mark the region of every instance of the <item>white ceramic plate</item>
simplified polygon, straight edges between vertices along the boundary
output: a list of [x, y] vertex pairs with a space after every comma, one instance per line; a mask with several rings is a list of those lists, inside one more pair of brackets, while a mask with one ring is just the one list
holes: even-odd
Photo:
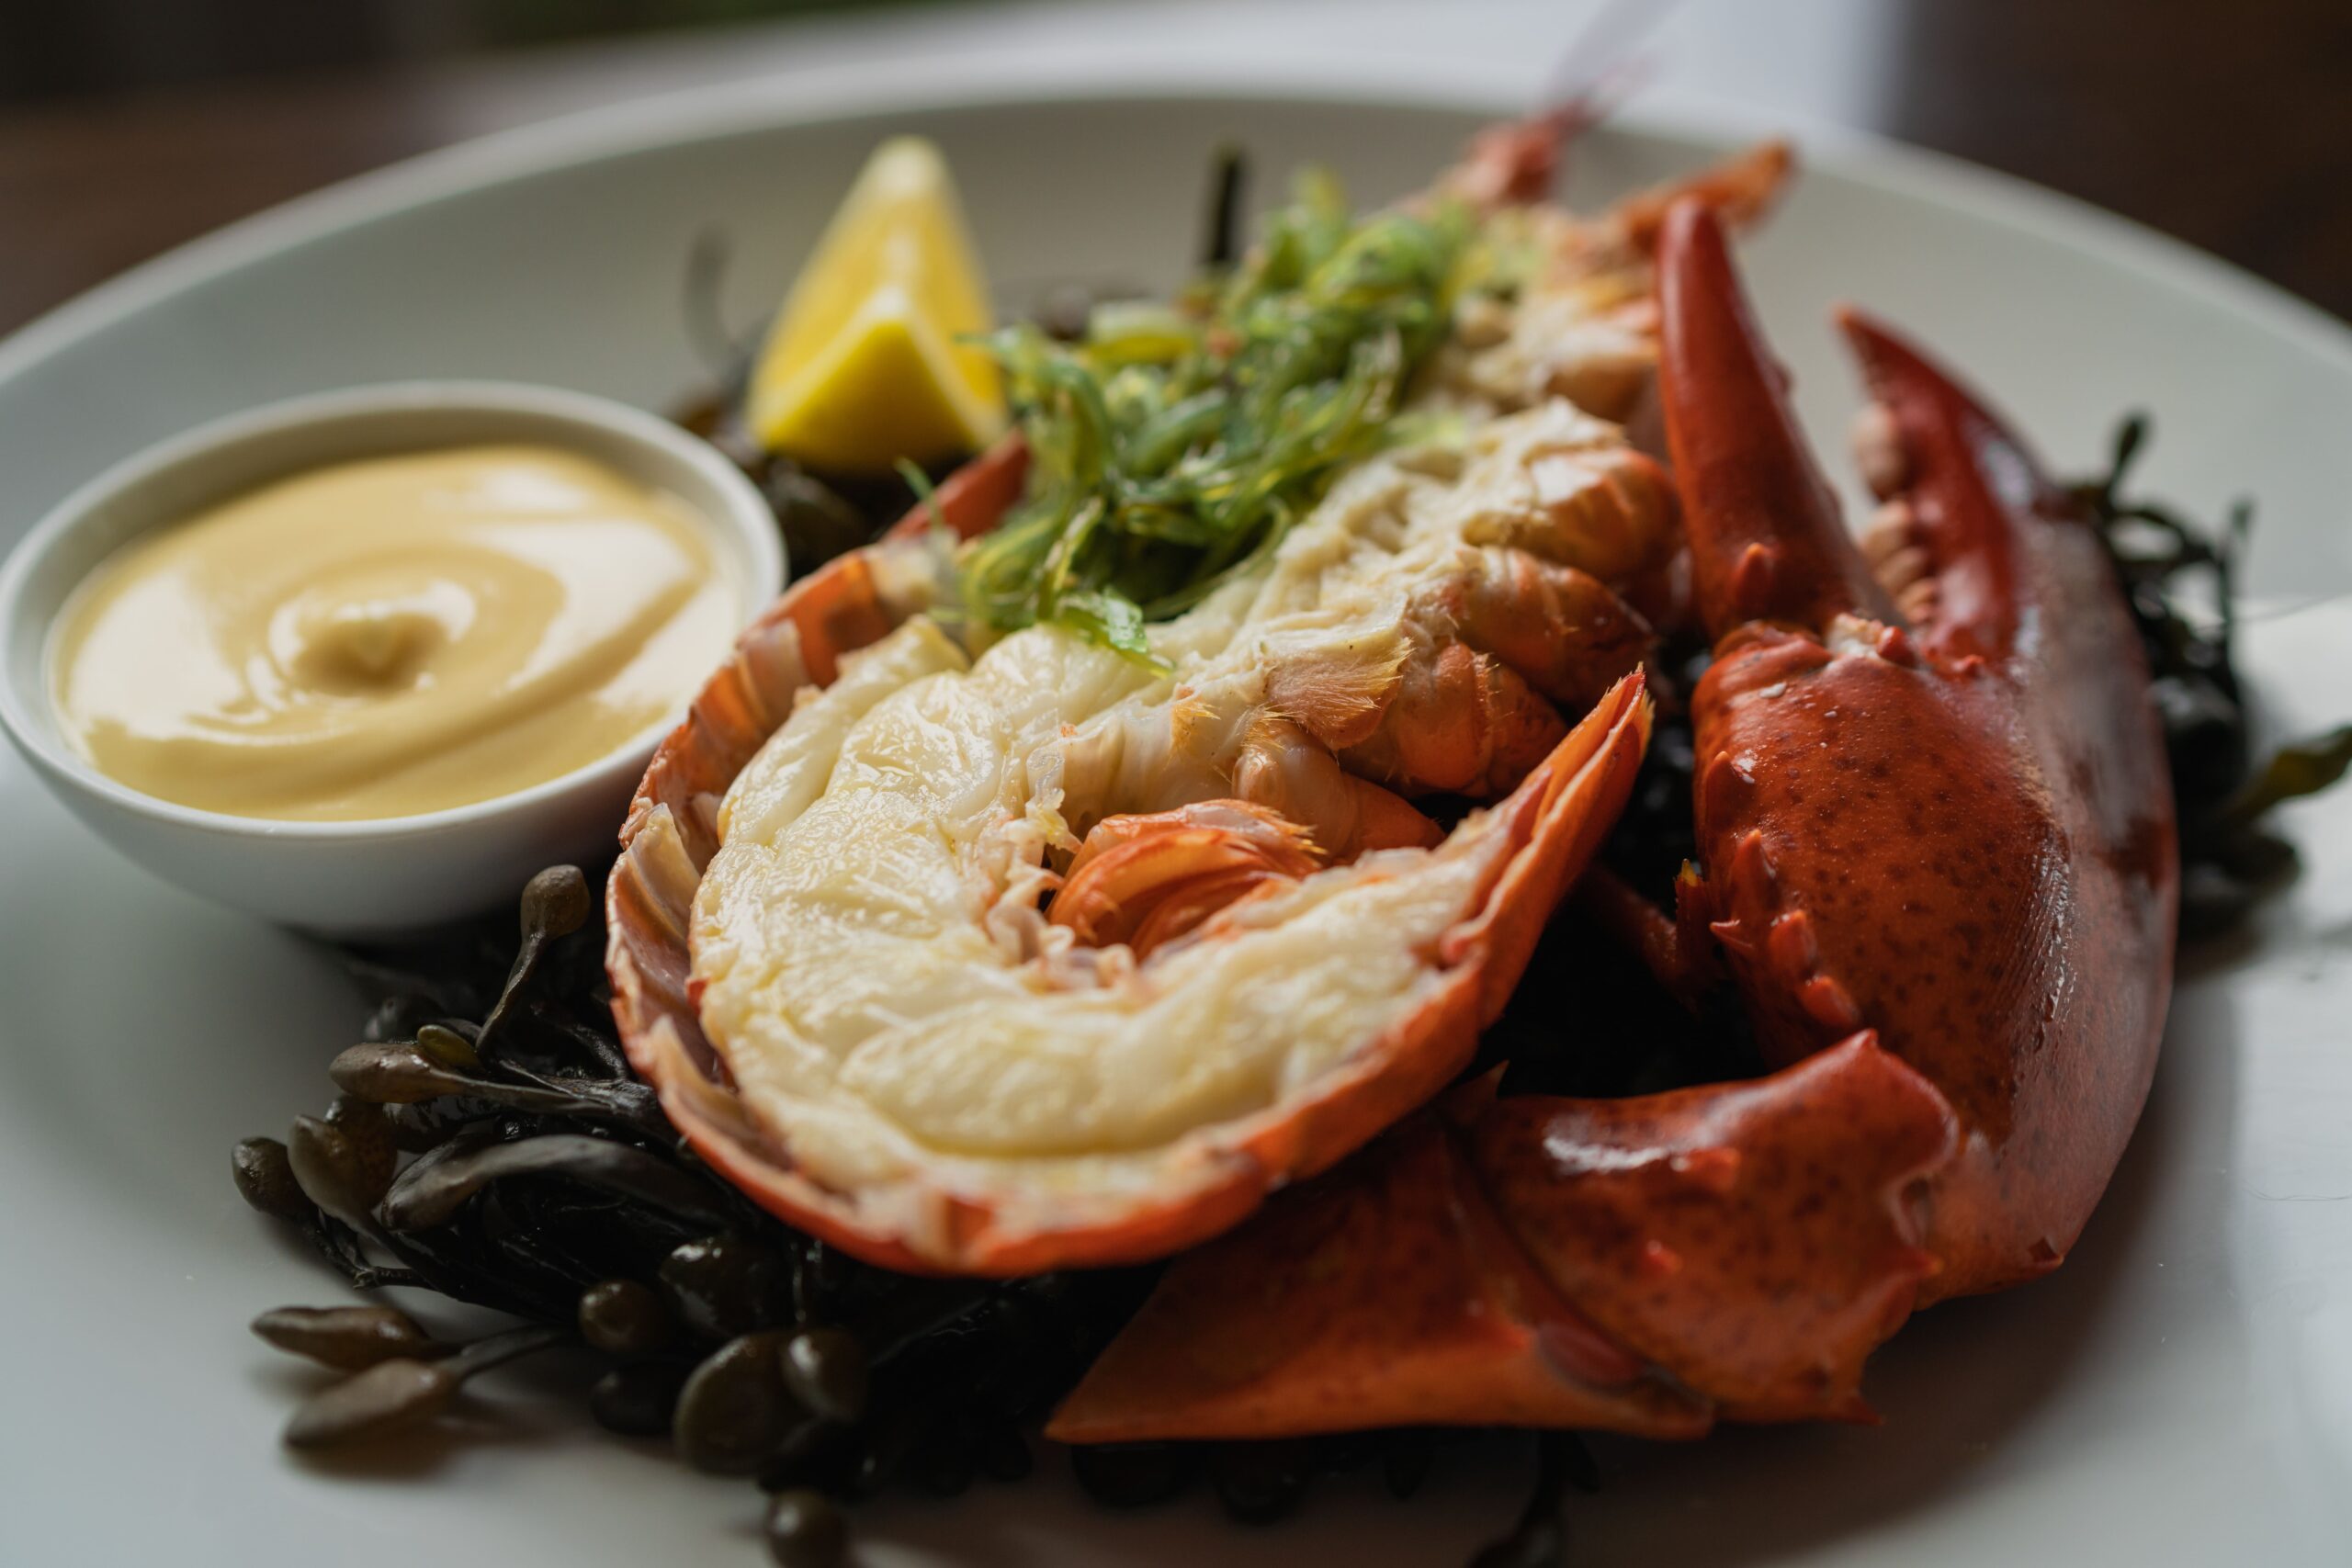
[[[487, 1399], [477, 1441], [421, 1449], [410, 1475], [304, 1466], [275, 1444], [300, 1374], [245, 1334], [257, 1309], [335, 1297], [337, 1287], [233, 1196], [228, 1145], [325, 1100], [324, 1060], [353, 1034], [359, 1009], [323, 950], [175, 893], [109, 856], [6, 756], [0, 765], [0, 1560], [11, 1563], [448, 1564], [756, 1562], [756, 1495], [598, 1436], [549, 1389], [516, 1381]], [[2352, 810], [2325, 801], [2286, 812], [2308, 870], [2260, 916], [2254, 941], [2185, 975], [2153, 1103], [2102, 1210], [2060, 1275], [2009, 1296], [1937, 1308], [1872, 1364], [1883, 1427], [1731, 1430], [1690, 1448], [1602, 1444], [1605, 1491], [1575, 1510], [1577, 1563], [2342, 1563], [2352, 1520]], [[1190, 252], [1208, 149], [1235, 139], [1269, 172], [1317, 158], [1375, 199], [1419, 184], [1482, 118], [1473, 89], [1255, 91], [1144, 82], [1012, 81], [978, 92], [900, 77], [780, 96], [754, 86], [602, 115], [441, 154], [294, 205], [128, 276], [0, 345], [0, 544], [79, 480], [141, 445], [240, 407], [327, 386], [418, 376], [553, 381], [659, 407], [697, 380], [676, 302], [691, 237], [717, 222], [737, 242], [729, 303], [745, 320], [773, 299], [862, 153], [887, 130], [923, 130], [949, 150], [989, 261], [1006, 285], [1080, 274], [1171, 282]], [[2352, 585], [2352, 334], [2217, 264], [2059, 199], [1922, 155], [1842, 140], [1806, 145], [1812, 172], [1749, 254], [1761, 306], [1801, 380], [1808, 420], [1836, 447], [1854, 393], [1822, 321], [1834, 299], [1865, 300], [1956, 358], [2069, 470], [2095, 465], [2118, 412], [2145, 405], [2161, 417], [2147, 487], [2209, 513], [2241, 491], [2262, 500], [2251, 588], [2290, 605], [2251, 628], [2247, 654], [2277, 729], [2302, 731], [2352, 714], [2352, 621], [2320, 601]], [[1518, 1506], [1519, 1450], [1500, 1445], [1455, 1460], [1413, 1504], [1390, 1504], [1368, 1483], [1326, 1484], [1295, 1523], [1261, 1533], [1226, 1525], [1204, 1498], [1136, 1517], [1099, 1514], [1059, 1482], [983, 1490], [952, 1505], [897, 1501], [860, 1515], [870, 1562], [1457, 1562]], [[1593, 198], [1698, 162], [1713, 140], [1634, 122], [1578, 149], [1574, 195]]]

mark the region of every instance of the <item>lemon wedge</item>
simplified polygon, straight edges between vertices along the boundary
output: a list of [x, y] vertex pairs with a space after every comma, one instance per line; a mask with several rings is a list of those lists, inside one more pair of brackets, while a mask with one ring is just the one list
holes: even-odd
[[987, 286], [965, 228], [946, 164], [935, 145], [917, 137], [887, 141], [872, 154], [788, 295], [755, 365], [747, 395], [746, 423], [761, 444], [821, 471], [880, 473], [900, 458], [925, 463], [977, 448], [996, 434], [1006, 418], [1000, 376], [989, 354], [957, 338], [993, 327]]

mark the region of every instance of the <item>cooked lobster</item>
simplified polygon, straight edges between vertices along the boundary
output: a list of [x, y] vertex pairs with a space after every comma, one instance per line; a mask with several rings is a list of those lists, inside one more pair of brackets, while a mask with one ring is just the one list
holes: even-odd
[[1684, 882], [1681, 930], [1708, 932], [1777, 1071], [1765, 1077], [1617, 1101], [1496, 1097], [1489, 1083], [1469, 1084], [1330, 1178], [1285, 1198], [1233, 1235], [1185, 1257], [1056, 1416], [1052, 1434], [1069, 1441], [1297, 1433], [1407, 1423], [1506, 1422], [1691, 1436], [1719, 1419], [1863, 1418], [1861, 1364], [1917, 1305], [2043, 1274], [2073, 1246], [2115, 1166], [2148, 1092], [2168, 998], [2177, 888], [2172, 797], [2138, 643], [2101, 545], [2000, 421], [1915, 349], [1858, 312], [1842, 318], [1873, 394], [1863, 469], [1885, 504], [1859, 548], [1804, 446], [1712, 214], [1688, 203], [1668, 217], [1659, 258], [1664, 412], [1714, 659], [1693, 696], [1702, 878]]
[[[2064, 1256], [2112, 1170], [2147, 1090], [2168, 993], [2177, 886], [2171, 799], [2137, 641], [2098, 542], [1995, 416], [1882, 326], [1848, 317], [1875, 400], [1864, 473], [1885, 504], [1858, 547], [1805, 448], [1733, 273], [1718, 213], [1753, 210], [1780, 172], [1770, 153], [1680, 194], [1620, 209], [1612, 242], [1656, 262], [1657, 288], [1624, 319], [1658, 334], [1657, 384], [1690, 553], [1689, 589], [1716, 656], [1693, 694], [1699, 867], [1641, 943], [1676, 986], [1729, 977], [1772, 1071], [1761, 1077], [1622, 1100], [1501, 1095], [1486, 1077], [1411, 1111], [1465, 1064], [1543, 919], [1622, 801], [1647, 726], [1639, 677], [1580, 663], [1541, 694], [1592, 708], [1579, 728], [1535, 722], [1503, 753], [1476, 722], [1477, 765], [1454, 768], [1443, 721], [1521, 685], [1578, 627], [1487, 628], [1379, 696], [1359, 733], [1343, 711], [1277, 691], [1265, 710], [1319, 747], [1226, 757], [1233, 795], [1104, 815], [1059, 870], [1019, 884], [1046, 924], [1142, 964], [1222, 932], [1356, 854], [1424, 854], [1438, 831], [1407, 797], [1437, 787], [1497, 796], [1499, 868], [1427, 958], [1446, 997], [1370, 1043], [1340, 1087], [1215, 1129], [1161, 1201], [1069, 1209], [819, 1179], [748, 1110], [707, 1032], [690, 933], [727, 791], [809, 693], [933, 600], [937, 563], [919, 536], [933, 519], [968, 537], [989, 528], [1021, 492], [1025, 457], [1017, 440], [987, 453], [890, 537], [797, 583], [707, 689], [644, 780], [607, 894], [615, 1010], [632, 1060], [706, 1158], [775, 1212], [875, 1263], [999, 1273], [1182, 1252], [1151, 1299], [1057, 1415], [1050, 1432], [1069, 1441], [1295, 1434], [1411, 1423], [1515, 1423], [1691, 1436], [1719, 1419], [1860, 1418], [1862, 1361], [1918, 1304], [2030, 1279]], [[1651, 536], [1663, 518], [1644, 458], [1619, 446], [1579, 459], [1576, 503]], [[1544, 137], [1496, 137], [1461, 178], [1478, 200], [1525, 199]], [[1599, 587], [1637, 628], [1682, 612], [1683, 577], [1653, 562]], [[1631, 413], [1649, 374], [1639, 353], [1576, 392]], [[1430, 627], [1461, 629], [1475, 583], [1408, 605]], [[1304, 792], [1278, 763], [1340, 759]], [[1415, 722], [1384, 742], [1380, 721], [1412, 702]]]

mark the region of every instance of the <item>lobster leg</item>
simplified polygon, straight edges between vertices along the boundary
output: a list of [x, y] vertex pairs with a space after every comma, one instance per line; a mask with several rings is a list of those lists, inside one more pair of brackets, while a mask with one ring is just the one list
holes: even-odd
[[1934, 1089], [1864, 1032], [1785, 1073], [1756, 1082], [1613, 1101], [1494, 1097], [1476, 1083], [1223, 1240], [1185, 1257], [1053, 1418], [1047, 1434], [1066, 1442], [1298, 1434], [1400, 1424], [1510, 1424], [1606, 1428], [1661, 1437], [1697, 1436], [1717, 1418], [1868, 1417], [1857, 1388], [1862, 1359], [1909, 1312], [1914, 1288], [1931, 1267], [1903, 1200], [1906, 1188], [1947, 1157], [1954, 1134], [1949, 1111]]
[[1217, 911], [1266, 886], [1291, 884], [1317, 869], [1322, 860], [1304, 829], [1272, 812], [1239, 800], [1218, 800], [1159, 813], [1108, 817], [1090, 832], [1048, 908], [1050, 922], [1074, 930], [1082, 944], [1098, 948], [1125, 942], [1139, 959], [1159, 945], [1192, 931]]
[[1438, 825], [1394, 792], [1347, 772], [1333, 754], [1297, 723], [1270, 714], [1253, 720], [1234, 773], [1234, 791], [1243, 800], [1264, 807], [1308, 829], [1317, 848], [1335, 862], [1348, 862], [1365, 851], [1396, 846], [1431, 847], [1444, 836]]
[[1715, 660], [1695, 694], [1697, 831], [1706, 877], [1687, 894], [1710, 926], [1775, 1071], [1760, 1079], [1619, 1101], [1490, 1098], [1476, 1085], [1219, 1242], [1182, 1258], [1048, 1428], [1071, 1441], [1311, 1432], [1405, 1422], [1522, 1422], [1688, 1436], [1719, 1418], [1859, 1417], [1861, 1362], [1917, 1303], [2030, 1279], [2060, 1260], [2107, 1181], [2145, 1097], [2168, 993], [2177, 882], [2171, 804], [2136, 637], [2098, 546], [1994, 416], [1883, 327], [1845, 318], [1880, 404], [1871, 478], [1890, 504], [1874, 544], [1911, 616], [1846, 533], [1735, 280], [1716, 218], [1685, 202], [1659, 228], [1665, 412]]

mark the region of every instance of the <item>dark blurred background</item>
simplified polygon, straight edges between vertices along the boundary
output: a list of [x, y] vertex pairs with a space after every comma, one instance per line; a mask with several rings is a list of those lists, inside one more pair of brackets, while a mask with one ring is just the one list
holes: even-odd
[[871, 8], [854, 0], [17, 0], [0, 12], [0, 100], [45, 99], [305, 72], [388, 65], [575, 39], [737, 23], [829, 9]]
[[[998, 38], [1069, 47], [1100, 33], [1106, 48], [1170, 27], [1229, 29], [1236, 51], [1251, 51], [1269, 7], [1327, 17], [1336, 28], [1381, 13], [1316, 0], [0, 0], [0, 332], [126, 265], [262, 206], [409, 153], [498, 127], [613, 99], [762, 73], [969, 46]], [[1977, 161], [2084, 197], [2215, 252], [2342, 315], [2352, 315], [2352, 0], [1689, 0], [1660, 33], [1661, 77], [1673, 79], [1676, 49], [1703, 56], [1719, 30], [1772, 26], [1770, 49], [1747, 60], [1711, 60], [1701, 88], [1763, 109], [1844, 121]], [[1597, 0], [1505, 3], [1453, 14], [1529, 26], [1555, 49]]]

